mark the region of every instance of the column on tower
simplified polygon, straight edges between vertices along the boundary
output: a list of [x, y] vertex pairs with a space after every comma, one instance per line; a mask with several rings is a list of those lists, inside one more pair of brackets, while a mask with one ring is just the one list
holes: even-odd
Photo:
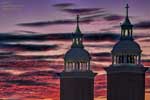
[[112, 55], [112, 64], [129, 64], [127, 63], [134, 64], [140, 64], [140, 59], [141, 59], [140, 55], [132, 54], [119, 54], [121, 55], [117, 54], [119, 55]]
[[74, 71], [86, 71], [90, 70], [90, 62], [67, 62], [65, 65], [65, 71], [71, 71], [69, 72]]

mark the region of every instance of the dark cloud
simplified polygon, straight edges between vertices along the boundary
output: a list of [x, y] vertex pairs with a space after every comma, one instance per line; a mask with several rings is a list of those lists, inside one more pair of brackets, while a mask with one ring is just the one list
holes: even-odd
[[150, 64], [150, 59], [143, 59], [142, 62], [149, 62]]
[[[38, 42], [42, 41], [55, 40], [65, 40], [72, 39], [72, 33], [57, 33], [51, 34], [53, 33], [49, 34], [27, 34], [21, 35], [23, 34], [16, 35], [12, 35], [11, 33], [9, 34], [0, 34], [0, 42], [13, 42], [28, 41], [40, 41]], [[111, 33], [90, 33], [86, 34], [82, 33], [84, 34], [84, 39], [86, 40], [99, 41], [103, 41], [108, 40], [113, 41], [119, 39], [120, 35], [119, 34]]]
[[12, 33], [0, 33], [0, 42], [10, 42], [23, 41], [29, 41], [36, 40], [40, 41], [41, 40], [42, 42], [43, 37], [44, 39], [43, 35], [39, 35], [25, 34], [21, 34], [15, 35]]
[[96, 90], [100, 89], [104, 89], [108, 86], [105, 85], [101, 86], [102, 85], [97, 86], [99, 85], [95, 86], [95, 89], [98, 89]]
[[135, 28], [142, 29], [150, 29], [150, 21], [141, 21], [143, 22], [136, 23], [134, 26]]
[[147, 57], [150, 56], [149, 54], [142, 54], [143, 57]]
[[92, 61], [101, 62], [99, 61], [104, 62], [112, 62], [112, 61], [111, 57], [94, 57], [93, 56]]
[[27, 60], [31, 59], [30, 60], [34, 59], [35, 61], [35, 59], [40, 60], [44, 59], [42, 60], [47, 59], [54, 59], [63, 58], [64, 55], [63, 54], [61, 55], [50, 55], [46, 56], [42, 55], [33, 55], [31, 56], [27, 55], [29, 56], [16, 55], [14, 56], [17, 58], [21, 60], [29, 59]]
[[143, 59], [142, 61], [143, 65], [148, 66], [150, 66], [150, 59]]
[[106, 14], [105, 15], [106, 11], [104, 8], [65, 8], [63, 9], [59, 9], [64, 12], [65, 12], [74, 16], [77, 15], [81, 15], [80, 18], [81, 22], [83, 20], [91, 20], [91, 22], [100, 19], [98, 18], [103, 18]]
[[[64, 36], [60, 36], [60, 33], [56, 34], [58, 33], [54, 34], [21, 34], [15, 35], [12, 33], [0, 33], [0, 42], [13, 42], [28, 41], [46, 41], [52, 39], [58, 39], [61, 38], [59, 39], [64, 38], [66, 37], [65, 33]], [[55, 36], [57, 37], [52, 37]]]
[[138, 35], [135, 34], [134, 38], [139, 39], [139, 41], [142, 41], [144, 39], [148, 40], [145, 38], [149, 38], [150, 36], [150, 34], [140, 33], [142, 32], [138, 33]]
[[22, 61], [22, 58], [17, 58], [19, 59], [9, 57], [9, 58], [3, 61], [4, 60], [0, 60], [0, 71], [8, 70], [12, 70], [25, 71], [35, 71], [40, 69], [40, 70], [44, 69], [48, 69], [50, 68], [56, 70], [54, 69], [58, 70], [62, 69], [62, 66], [59, 65], [64, 63], [62, 62], [59, 63], [58, 61], [57, 64], [55, 60], [51, 61], [53, 60], [47, 60], [49, 61], [45, 60], [41, 60], [27, 59], [23, 59]]
[[95, 83], [94, 87], [95, 91], [95, 97], [104, 96], [106, 96], [107, 92], [106, 90], [107, 86], [107, 82], [106, 84], [107, 80], [106, 75], [104, 74], [100, 75], [97, 75], [95, 79]]
[[94, 57], [110, 57], [112, 55], [108, 52], [101, 52], [99, 53], [92, 53], [91, 55]]
[[112, 14], [111, 16], [111, 14], [106, 16], [103, 18], [107, 21], [119, 21], [125, 18], [124, 17], [124, 16]]
[[73, 8], [75, 9], [71, 8], [73, 9], [67, 8], [69, 9], [63, 9], [62, 11], [72, 14], [78, 15], [76, 14], [85, 15], [86, 15], [98, 13], [103, 13], [104, 11], [104, 9], [102, 8]]
[[0, 72], [0, 77], [7, 77], [12, 76], [12, 74], [7, 72]]
[[75, 6], [75, 4], [71, 3], [57, 3], [59, 4], [55, 4], [51, 6], [58, 8], [62, 8], [60, 9], [65, 8]]
[[56, 79], [60, 77], [58, 77], [59, 75], [59, 73], [55, 71], [37, 71], [33, 72], [27, 72], [18, 76], [22, 77], [26, 77], [37, 76], [50, 76]]
[[[100, 12], [93, 14], [89, 14], [91, 15], [81, 17], [81, 18], [86, 19], [91, 19], [95, 21], [99, 21], [103, 20], [108, 21], [120, 21], [124, 19], [124, 16], [116, 14], [110, 14], [105, 12], [107, 11], [104, 10], [103, 10], [99, 11]], [[117, 25], [117, 27], [118, 27], [118, 26]], [[115, 27], [114, 26], [114, 28], [115, 28]], [[107, 29], [107, 31], [108, 31], [108, 30]]]
[[0, 57], [3, 56], [14, 55], [14, 52], [11, 52], [3, 51], [1, 52], [0, 53]]
[[52, 25], [56, 25], [67, 24], [71, 24], [76, 23], [74, 21], [70, 20], [58, 20], [54, 21], [46, 21], [38, 22], [24, 23], [16, 24], [20, 26], [33, 27], [42, 27]]
[[[83, 23], [88, 24], [95, 21], [99, 21], [99, 19], [103, 19], [107, 21], [119, 21], [123, 19], [124, 17], [120, 15], [114, 14], [105, 14], [106, 11], [103, 10], [103, 8], [80, 8], [82, 9], [78, 8], [80, 9], [63, 9], [64, 12], [66, 12], [77, 15], [78, 14], [82, 15], [80, 19], [80, 23]], [[28, 27], [45, 27], [53, 25], [66, 25], [75, 24], [76, 22], [76, 20], [74, 19], [60, 19], [60, 20], [44, 21], [34, 22], [20, 23], [16, 24], [19, 26]]]
[[[53, 81], [58, 79], [59, 78], [58, 74], [59, 76], [59, 73], [55, 71], [49, 70], [51, 71], [36, 71], [28, 72], [18, 75], [12, 75], [8, 73], [0, 73], [0, 78], [1, 78], [0, 82], [8, 83], [8, 85], [11, 84], [15, 84], [19, 86], [19, 85], [22, 86], [22, 85], [27, 86], [48, 86], [57, 88], [55, 87], [59, 85], [58, 84], [54, 82], [53, 84], [53, 82], [49, 83], [49, 81], [53, 80]], [[45, 80], [46, 79], [48, 80]]]
[[147, 39], [139, 40], [142, 42], [150, 42], [150, 39], [148, 37]]
[[1, 43], [0, 48], [3, 49], [7, 49], [11, 48], [9, 49], [19, 50], [32, 51], [44, 51], [52, 49], [55, 49], [59, 46], [55, 45], [42, 45], [28, 44], [11, 44]]
[[102, 11], [96, 14], [93, 14], [86, 16], [81, 17], [81, 19], [93, 19], [91, 20], [96, 21], [97, 19], [97, 21], [105, 16], [107, 14], [102, 13], [105, 11]]
[[[61, 20], [47, 21], [35, 22], [25, 23], [21, 23], [17, 24], [18, 26], [31, 27], [43, 27], [53, 25], [64, 25], [65, 23], [65, 25], [69, 24], [73, 24], [76, 23], [76, 20], [68, 19], [64, 19], [66, 20]], [[93, 21], [93, 20], [88, 19], [84, 19], [79, 21], [81, 22], [79, 23], [89, 23]]]
[[34, 86], [32, 85], [38, 86], [49, 85], [46, 83], [42, 82], [38, 82], [30, 80], [6, 80], [8, 81], [4, 81], [10, 84], [24, 85], [29, 86]]
[[0, 52], [0, 59], [4, 59], [12, 56], [16, 54], [13, 52]]
[[86, 48], [87, 47], [100, 48], [111, 48], [115, 45], [109, 44], [105, 45], [101, 45], [89, 44], [85, 44]]
[[15, 33], [19, 33], [32, 34], [39, 34], [39, 33], [32, 31], [20, 30], [16, 30]]
[[[15, 55], [9, 55], [1, 56], [0, 54], [0, 60], [12, 59], [19, 60], [38, 60], [39, 61], [47, 59], [56, 59], [63, 58], [64, 57], [63, 53], [62, 55], [47, 55], [49, 56], [41, 55], [26, 55], [28, 56], [22, 55], [17, 55], [13, 54]], [[49, 61], [49, 63], [50, 63], [50, 62]]]
[[119, 39], [120, 37], [120, 35], [119, 34], [107, 33], [101, 33], [103, 34], [99, 33], [100, 34], [94, 33], [96, 34], [92, 33], [94, 34], [87, 34], [84, 36], [85, 40], [87, 40], [92, 41], [90, 40], [94, 41], [98, 41], [96, 40], [101, 41], [115, 41]]

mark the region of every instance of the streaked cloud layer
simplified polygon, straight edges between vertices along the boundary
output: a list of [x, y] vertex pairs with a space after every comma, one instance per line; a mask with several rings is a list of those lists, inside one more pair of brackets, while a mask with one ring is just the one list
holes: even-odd
[[[130, 16], [131, 20], [134, 25], [134, 36], [135, 40], [139, 43], [143, 51], [142, 54], [142, 61], [145, 66], [148, 67], [150, 66], [150, 43], [149, 45], [150, 37], [150, 23], [148, 11], [149, 11], [149, 0], [136, 1], [138, 0], [125, 0], [127, 1], [119, 0], [117, 2], [113, 0], [93, 0], [48, 0], [1, 0], [0, 3], [0, 22], [0, 99], [5, 100], [59, 100], [59, 74], [63, 69], [64, 64], [63, 59], [64, 55], [70, 47], [72, 40], [72, 35], [75, 30], [76, 25], [76, 14], [81, 14], [80, 23], [80, 27], [83, 34], [85, 48], [88, 50], [92, 57], [92, 61], [91, 66], [94, 72], [99, 73], [95, 79], [95, 100], [106, 100], [106, 73], [103, 68], [108, 67], [111, 63], [111, 50], [114, 44], [119, 40], [120, 34], [120, 25], [124, 20], [125, 11], [123, 7], [128, 2], [130, 6]], [[146, 74], [146, 100], [150, 99], [150, 86], [148, 82], [150, 81], [150, 69]]]

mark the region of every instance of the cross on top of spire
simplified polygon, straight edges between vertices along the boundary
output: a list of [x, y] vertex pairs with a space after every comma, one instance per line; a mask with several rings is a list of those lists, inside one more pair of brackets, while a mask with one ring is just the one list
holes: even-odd
[[127, 3], [125, 9], [126, 7], [126, 17], [128, 17], [128, 13], [129, 5]]
[[132, 37], [132, 29], [133, 25], [131, 24], [128, 14], [129, 6], [127, 3], [125, 9], [126, 7], [126, 15], [125, 20], [121, 26], [121, 31], [122, 29], [121, 35], [121, 39], [132, 39], [130, 40], [134, 39]]
[[126, 15], [124, 23], [123, 22], [122, 26], [132, 26], [130, 21], [129, 18], [128, 14], [129, 6], [127, 3], [125, 9], [126, 7]]

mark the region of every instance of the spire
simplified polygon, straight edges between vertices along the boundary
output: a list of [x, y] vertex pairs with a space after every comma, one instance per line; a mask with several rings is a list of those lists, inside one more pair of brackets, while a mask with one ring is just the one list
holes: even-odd
[[126, 16], [128, 19], [128, 13], [129, 5], [127, 3], [125, 9], [126, 7]]
[[128, 9], [129, 11], [129, 6], [127, 3], [125, 9], [126, 7], [126, 15], [125, 20], [121, 26], [121, 39], [132, 39], [132, 28], [133, 26], [130, 21], [129, 18], [128, 11], [129, 13]]
[[76, 20], [77, 25], [75, 33], [81, 33], [79, 26], [79, 17], [80, 19], [79, 15], [77, 15]]
[[73, 41], [72, 48], [83, 48], [84, 47], [82, 43], [82, 37], [83, 35], [80, 30], [79, 25], [79, 15], [77, 15], [76, 20], [76, 22], [77, 24], [75, 33], [73, 35]]
[[124, 22], [123, 25], [131, 25], [131, 23], [129, 19], [129, 5], [127, 3], [125, 9], [126, 7], [126, 17]]

